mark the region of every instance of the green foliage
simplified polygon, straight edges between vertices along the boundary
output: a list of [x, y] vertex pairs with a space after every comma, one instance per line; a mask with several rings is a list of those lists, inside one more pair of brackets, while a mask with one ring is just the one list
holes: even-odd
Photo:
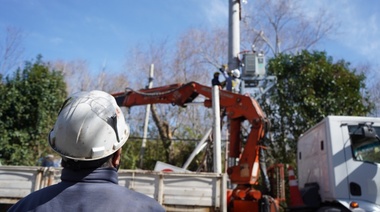
[[282, 54], [275, 58], [270, 60], [268, 64], [268, 72], [272, 75], [277, 76], [278, 81], [277, 86], [269, 99], [262, 103], [263, 107], [271, 121], [274, 140], [271, 146], [274, 151], [271, 151], [271, 157], [276, 159], [284, 163], [295, 163], [296, 142], [301, 134], [328, 115], [362, 115], [364, 116], [370, 112], [372, 107], [366, 92], [362, 95], [365, 90], [365, 86], [364, 82], [365, 78], [363, 74], [356, 74], [355, 70], [350, 70], [349, 63], [342, 60], [334, 63], [332, 58], [327, 56], [325, 52], [312, 52], [304, 51], [297, 55]]
[[137, 169], [139, 166], [139, 156], [141, 145], [141, 140], [133, 139], [134, 138], [129, 138], [122, 148], [121, 162], [120, 167], [122, 169]]
[[[148, 139], [146, 145], [143, 161], [143, 167], [140, 167], [140, 151], [142, 142], [142, 138], [130, 138], [127, 142], [122, 149], [122, 162], [120, 168], [125, 169], [135, 169], [140, 168], [146, 170], [153, 170], [157, 161], [165, 162], [178, 167], [182, 167], [196, 146], [195, 141], [175, 141], [173, 144], [172, 150], [171, 152], [174, 163], [167, 161], [164, 152], [164, 148], [162, 143], [160, 140], [156, 140]], [[190, 170], [196, 170], [201, 162], [202, 154], [199, 154], [193, 161], [188, 168]]]
[[34, 63], [26, 62], [23, 70], [19, 69], [15, 72], [13, 77], [8, 77], [1, 79], [0, 90], [0, 147], [0, 159], [2, 164], [7, 165], [35, 165], [39, 157], [44, 156], [51, 151], [47, 143], [47, 136], [54, 122], [60, 107], [66, 97], [66, 85], [60, 72], [49, 70], [48, 66], [42, 62], [40, 55]]
[[145, 152], [143, 160], [143, 165], [142, 169], [151, 170], [153, 170], [155, 166], [156, 162], [156, 161], [160, 161], [168, 163], [166, 160], [163, 142], [160, 140], [148, 140], [148, 143], [147, 141]]
[[125, 169], [136, 169], [138, 168], [148, 170], [153, 170], [156, 163], [156, 161], [161, 161], [166, 162], [164, 153], [163, 155], [164, 149], [161, 141], [155, 140], [147, 140], [146, 147], [143, 160], [143, 167], [140, 167], [140, 151], [142, 143], [142, 138], [129, 138], [125, 145], [123, 146], [122, 151], [122, 162], [120, 168]]
[[[193, 152], [197, 145], [195, 141], [178, 141], [173, 144], [173, 152], [172, 150], [174, 165], [178, 167], [182, 167], [190, 156], [192, 152]], [[199, 153], [193, 160], [189, 165], [187, 169], [192, 171], [196, 171], [201, 164], [202, 163], [203, 155], [205, 153]]]

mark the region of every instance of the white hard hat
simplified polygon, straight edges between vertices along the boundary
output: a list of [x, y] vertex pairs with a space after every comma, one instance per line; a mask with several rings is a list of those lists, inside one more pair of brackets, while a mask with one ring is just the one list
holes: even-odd
[[112, 154], [122, 147], [127, 140], [129, 135], [129, 128], [126, 122], [123, 114], [116, 102], [113, 96], [105, 92], [96, 90], [89, 92], [80, 92], [73, 95], [66, 100], [62, 107], [55, 124], [49, 135], [49, 143], [52, 148], [63, 157], [76, 160], [89, 161], [104, 158]]
[[241, 77], [240, 76], [240, 71], [238, 69], [234, 69], [233, 71], [232, 69], [232, 75], [236, 77], [237, 78]]

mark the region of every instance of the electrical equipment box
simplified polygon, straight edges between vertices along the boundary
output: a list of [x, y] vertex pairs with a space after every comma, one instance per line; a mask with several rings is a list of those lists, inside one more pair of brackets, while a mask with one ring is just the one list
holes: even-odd
[[265, 58], [263, 53], [247, 53], [243, 55], [243, 63], [242, 74], [242, 78], [252, 78], [263, 77], [266, 75], [265, 64]]

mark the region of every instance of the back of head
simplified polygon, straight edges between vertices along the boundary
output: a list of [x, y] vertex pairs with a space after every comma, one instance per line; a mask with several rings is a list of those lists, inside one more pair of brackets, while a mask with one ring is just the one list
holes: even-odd
[[129, 135], [129, 128], [126, 122], [123, 114], [121, 110], [118, 106], [113, 96], [102, 91], [83, 92], [75, 93], [66, 100], [61, 109], [55, 124], [49, 135], [48, 141], [53, 150], [60, 154], [64, 160], [70, 159], [76, 161], [90, 161], [103, 160], [107, 158], [123, 146], [127, 140]]

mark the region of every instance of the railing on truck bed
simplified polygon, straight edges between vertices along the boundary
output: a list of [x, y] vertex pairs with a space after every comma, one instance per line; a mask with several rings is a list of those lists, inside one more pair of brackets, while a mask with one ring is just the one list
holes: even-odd
[[32, 192], [40, 189], [49, 185], [56, 183], [59, 178], [60, 173], [60, 169], [55, 169], [44, 167], [13, 166], [0, 166], [0, 204], [14, 204], [20, 199]]
[[[162, 172], [138, 170], [119, 170], [119, 185], [124, 186], [130, 189], [147, 195], [155, 199], [169, 211], [226, 211], [226, 189], [226, 180], [227, 176], [225, 174], [209, 173], [184, 173]], [[42, 188], [60, 182], [61, 168], [32, 167], [20, 166], [0, 166], [0, 204], [14, 204], [20, 199], [32, 192]]]

